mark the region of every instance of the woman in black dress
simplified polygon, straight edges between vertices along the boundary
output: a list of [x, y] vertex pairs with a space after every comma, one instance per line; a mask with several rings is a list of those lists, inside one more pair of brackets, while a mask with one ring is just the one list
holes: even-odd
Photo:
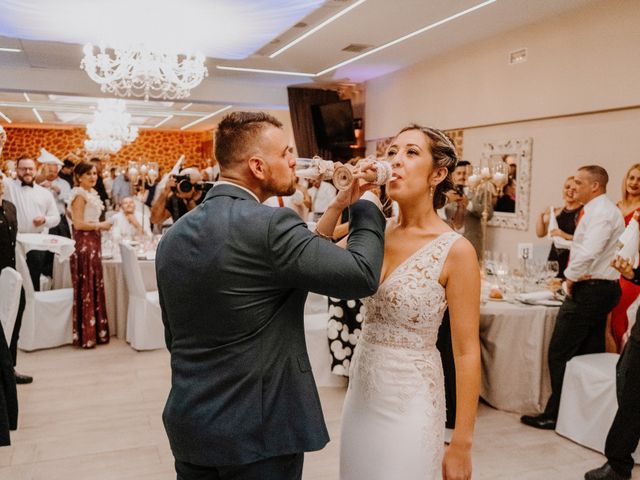
[[[582, 205], [576, 201], [575, 195], [576, 193], [574, 180], [573, 176], [566, 178], [563, 189], [563, 194], [564, 206], [559, 208], [554, 208], [554, 212], [558, 228], [550, 232], [552, 236], [558, 236], [567, 240], [572, 240], [580, 213], [582, 209]], [[558, 278], [564, 278], [564, 271], [567, 266], [569, 258], [569, 249], [558, 249], [553, 243], [548, 257], [548, 261], [558, 261], [559, 267]], [[538, 216], [536, 228], [536, 233], [539, 238], [546, 236], [549, 228], [550, 212], [548, 208]]]

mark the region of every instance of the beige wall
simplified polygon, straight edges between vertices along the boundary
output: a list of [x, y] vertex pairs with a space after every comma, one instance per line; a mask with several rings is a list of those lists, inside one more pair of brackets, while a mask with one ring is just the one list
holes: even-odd
[[[579, 166], [588, 163], [600, 163], [611, 173], [610, 196], [614, 201], [620, 198], [619, 185], [627, 166], [640, 160], [640, 108], [592, 115], [568, 116], [578, 113], [627, 107], [640, 106], [640, 6], [637, 0], [606, 0], [582, 9], [450, 52], [443, 56], [367, 83], [366, 136], [370, 147], [375, 139], [391, 136], [402, 126], [412, 121], [447, 129], [464, 128], [464, 157], [474, 163], [479, 159], [483, 142], [522, 137], [533, 137], [532, 186], [530, 227], [528, 232], [491, 228], [489, 236], [492, 243], [515, 253], [517, 242], [535, 240], [534, 214], [551, 203], [560, 205], [562, 180]], [[508, 53], [524, 47], [528, 49], [528, 62], [513, 66], [507, 65]], [[557, 119], [516, 122], [550, 116], [565, 116]], [[501, 122], [506, 125], [471, 128]]]

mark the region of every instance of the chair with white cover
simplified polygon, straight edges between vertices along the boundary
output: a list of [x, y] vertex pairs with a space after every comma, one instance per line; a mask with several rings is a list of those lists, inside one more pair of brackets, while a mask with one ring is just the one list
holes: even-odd
[[10, 347], [11, 339], [19, 308], [22, 284], [22, 278], [18, 272], [10, 267], [5, 267], [0, 274], [0, 322], [2, 325], [7, 345]]
[[135, 350], [148, 350], [165, 348], [164, 330], [159, 302], [158, 291], [146, 291], [140, 266], [134, 248], [121, 242], [120, 247], [123, 271], [129, 295], [129, 300], [127, 317], [126, 340]]
[[[600, 353], [577, 356], [571, 359], [567, 364], [563, 382], [560, 406], [556, 429], [557, 433], [570, 439], [577, 443], [604, 454], [606, 438], [618, 408], [616, 393], [616, 364], [620, 355], [611, 353]], [[640, 463], [640, 447], [634, 454], [635, 463]]]
[[22, 278], [26, 302], [23, 314], [18, 346], [22, 350], [29, 351], [46, 348], [50, 348], [72, 343], [73, 288], [58, 289], [38, 292], [34, 290], [26, 261], [19, 245], [16, 249], [16, 267]]

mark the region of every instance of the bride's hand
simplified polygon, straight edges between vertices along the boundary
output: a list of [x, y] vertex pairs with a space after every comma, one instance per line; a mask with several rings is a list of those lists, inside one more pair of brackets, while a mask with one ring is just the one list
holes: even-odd
[[443, 480], [470, 480], [472, 469], [471, 452], [470, 448], [463, 448], [452, 444], [446, 447], [442, 465], [442, 470]]
[[[333, 202], [340, 208], [343, 209], [348, 207], [360, 199], [363, 193], [376, 187], [374, 184], [365, 182], [358, 178], [354, 178], [349, 189], [345, 190], [339, 190]], [[370, 170], [376, 171], [376, 168], [374, 164], [371, 163], [360, 166], [360, 164], [355, 172], [354, 170], [354, 177], [358, 177], [357, 173], [361, 173]]]

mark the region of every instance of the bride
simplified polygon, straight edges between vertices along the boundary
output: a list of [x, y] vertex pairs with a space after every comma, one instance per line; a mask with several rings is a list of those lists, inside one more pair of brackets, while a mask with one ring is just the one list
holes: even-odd
[[[349, 386], [344, 405], [341, 438], [340, 475], [342, 480], [387, 480], [397, 478], [405, 480], [426, 480], [441, 477], [447, 480], [471, 478], [471, 448], [479, 391], [480, 373], [479, 319], [480, 285], [479, 268], [475, 251], [470, 243], [448, 227], [435, 211], [445, 203], [445, 192], [452, 188], [450, 176], [457, 162], [455, 147], [440, 130], [412, 125], [402, 130], [389, 147], [387, 155], [394, 171], [387, 193], [399, 205], [400, 213], [398, 221], [389, 220], [385, 234], [385, 251], [380, 285], [376, 294], [364, 300], [366, 311], [363, 328], [351, 365]], [[440, 323], [447, 307], [450, 314], [456, 371], [457, 407], [455, 429], [449, 446], [444, 449], [445, 408], [444, 382], [440, 356], [435, 344]]]

